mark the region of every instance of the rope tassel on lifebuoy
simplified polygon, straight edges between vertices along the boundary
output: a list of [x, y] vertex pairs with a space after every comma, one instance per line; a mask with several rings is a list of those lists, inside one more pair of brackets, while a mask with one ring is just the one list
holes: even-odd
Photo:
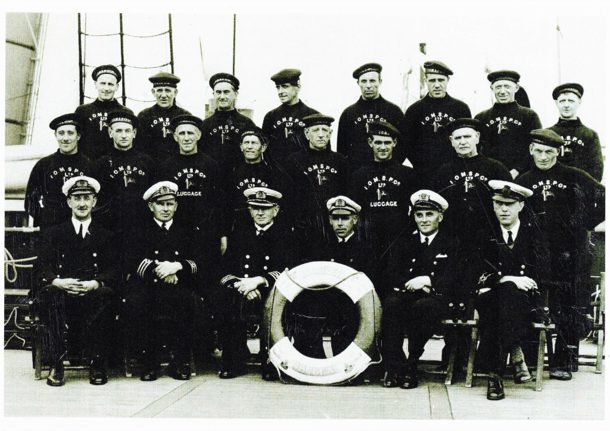
[[[365, 370], [376, 356], [377, 340], [381, 319], [381, 306], [372, 282], [364, 273], [359, 272], [348, 266], [333, 262], [320, 261], [306, 263], [289, 270], [284, 271], [277, 280], [266, 302], [264, 320], [270, 361], [278, 370], [299, 381], [314, 384], [338, 384], [350, 381]], [[346, 349], [337, 355], [330, 358], [321, 359], [305, 356], [295, 348], [284, 332], [282, 321], [283, 312], [287, 304], [292, 302], [304, 290], [318, 291], [338, 288], [350, 298], [358, 309], [359, 325], [355, 338]]]

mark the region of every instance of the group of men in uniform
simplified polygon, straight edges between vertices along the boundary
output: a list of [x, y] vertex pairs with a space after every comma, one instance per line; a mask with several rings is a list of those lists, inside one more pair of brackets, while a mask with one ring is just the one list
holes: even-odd
[[[239, 375], [247, 355], [245, 315], [259, 312], [278, 275], [285, 269], [310, 260], [338, 261], [370, 276], [383, 302], [382, 348], [386, 387], [416, 388], [418, 359], [450, 302], [474, 299], [482, 321], [481, 362], [489, 373], [488, 399], [503, 399], [502, 370], [510, 353], [518, 383], [531, 379], [521, 347], [525, 325], [548, 298], [552, 317], [558, 326], [557, 350], [552, 359], [551, 378], [571, 379], [579, 337], [591, 261], [586, 234], [604, 219], [604, 187], [599, 183], [603, 169], [599, 138], [576, 115], [584, 89], [577, 83], [561, 84], [552, 92], [561, 116], [557, 125], [543, 130], [536, 112], [515, 102], [520, 75], [513, 71], [494, 71], [487, 76], [497, 103], [472, 118], [468, 105], [446, 93], [452, 70], [440, 61], [425, 62], [427, 95], [404, 112], [380, 95], [382, 65], [368, 62], [352, 73], [362, 93], [358, 101], [344, 110], [339, 121], [336, 153], [330, 147], [334, 119], [307, 106], [299, 98], [301, 71], [287, 68], [272, 76], [282, 105], [266, 114], [261, 129], [235, 108], [240, 81], [230, 73], [217, 73], [209, 79], [217, 110], [203, 121], [176, 105], [178, 77], [163, 71], [149, 78], [156, 104], [137, 115], [113, 99], [122, 75], [114, 65], [99, 66], [92, 72], [99, 98], [51, 121], [59, 150], [36, 163], [27, 185], [25, 207], [43, 233], [39, 264], [39, 297], [47, 312], [52, 371], [46, 383], [55, 386], [63, 384], [64, 330], [84, 315], [84, 330], [92, 335], [90, 383], [106, 383], [107, 325], [117, 298], [124, 297], [127, 333], [142, 364], [142, 381], [157, 379], [157, 332], [152, 316], [164, 314], [179, 322], [169, 374], [178, 379], [188, 379], [197, 297], [205, 296], [213, 306], [223, 352], [221, 379]], [[276, 379], [278, 371], [267, 361], [264, 341], [261, 346], [264, 379]], [[336, 351], [345, 347], [345, 333], [337, 333]], [[401, 349], [405, 331], [409, 339], [408, 359]], [[295, 345], [311, 345], [295, 336]]]

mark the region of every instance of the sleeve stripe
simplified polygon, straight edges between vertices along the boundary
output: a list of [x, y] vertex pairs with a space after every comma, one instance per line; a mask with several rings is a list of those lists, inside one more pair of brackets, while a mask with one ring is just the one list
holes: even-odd
[[197, 266], [197, 265], [194, 261], [190, 260], [186, 260], [186, 262], [190, 265], [192, 274], [196, 274], [198, 269]]
[[269, 273], [269, 276], [273, 278], [273, 280], [277, 280], [278, 277], [279, 279], [280, 274], [281, 273], [277, 271], [273, 271]]
[[137, 274], [142, 278], [144, 278], [145, 275], [144, 274], [149, 265], [153, 262], [152, 261], [151, 259], [143, 259], [143, 260], [140, 264], [137, 270]]

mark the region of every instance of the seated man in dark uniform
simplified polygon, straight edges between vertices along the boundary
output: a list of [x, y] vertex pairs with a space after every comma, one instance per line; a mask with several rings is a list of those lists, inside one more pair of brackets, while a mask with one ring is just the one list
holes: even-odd
[[[218, 376], [223, 379], [233, 378], [241, 371], [247, 355], [247, 327], [245, 319], [247, 315], [261, 314], [264, 301], [282, 271], [296, 263], [295, 243], [290, 229], [275, 221], [280, 209], [279, 204], [282, 194], [274, 190], [262, 187], [255, 187], [244, 191], [253, 223], [245, 223], [237, 226], [229, 239], [227, 252], [224, 256], [222, 271], [225, 276], [220, 280], [221, 287], [219, 298], [220, 316], [225, 320], [219, 325], [222, 329], [220, 336], [223, 345], [222, 368]], [[264, 380], [271, 380], [277, 378], [277, 372], [268, 361], [265, 340], [261, 339], [260, 357], [263, 365], [262, 374]]]
[[[399, 386], [404, 389], [411, 389], [418, 386], [417, 365], [426, 344], [448, 308], [448, 299], [452, 294], [451, 290], [457, 277], [457, 241], [449, 234], [448, 230], [440, 227], [444, 213], [448, 207], [447, 201], [441, 195], [429, 190], [418, 190], [410, 198], [417, 230], [391, 251], [388, 264], [388, 291], [383, 302], [382, 331], [382, 352], [385, 371], [384, 386], [389, 388]], [[403, 345], [405, 331], [408, 337], [408, 360], [404, 355]]]
[[106, 360], [112, 337], [111, 329], [116, 313], [116, 297], [114, 291], [117, 286], [119, 275], [113, 235], [90, 217], [101, 186], [97, 180], [84, 176], [77, 176], [67, 180], [62, 189], [72, 213], [71, 220], [44, 231], [36, 267], [40, 289], [35, 294], [41, 307], [41, 318], [49, 331], [45, 336], [51, 368], [46, 384], [52, 386], [61, 386], [65, 383], [63, 362], [68, 350], [65, 333], [68, 328], [68, 342], [85, 340], [90, 360], [90, 384], [101, 385], [107, 383]]
[[176, 196], [179, 186], [166, 180], [153, 185], [144, 193], [143, 198], [148, 204], [152, 216], [142, 222], [132, 233], [126, 265], [129, 274], [128, 286], [126, 290], [125, 314], [128, 339], [134, 344], [143, 366], [140, 380], [145, 381], [157, 380], [158, 352], [159, 344], [155, 338], [158, 332], [157, 323], [153, 318], [159, 314], [168, 315], [176, 327], [173, 349], [173, 360], [169, 367], [169, 373], [175, 380], [189, 380], [191, 372], [189, 358], [192, 347], [196, 296], [215, 266], [213, 255], [218, 246], [210, 241], [203, 242], [193, 229], [174, 220], [174, 216], [178, 206]]
[[487, 392], [487, 400], [499, 400], [505, 397], [502, 378], [507, 356], [510, 352], [514, 371], [515, 383], [523, 383], [529, 381], [531, 377], [524, 360], [521, 344], [533, 319], [532, 312], [542, 306], [541, 291], [546, 280], [546, 270], [549, 265], [548, 250], [536, 225], [520, 221], [520, 213], [524, 207], [524, 200], [532, 195], [532, 191], [509, 181], [491, 180], [488, 184], [493, 191], [494, 210], [498, 222], [492, 235], [483, 230], [477, 240], [479, 254], [474, 263], [475, 273], [479, 276], [476, 305], [480, 315], [481, 337], [477, 358], [485, 372], [489, 373]]

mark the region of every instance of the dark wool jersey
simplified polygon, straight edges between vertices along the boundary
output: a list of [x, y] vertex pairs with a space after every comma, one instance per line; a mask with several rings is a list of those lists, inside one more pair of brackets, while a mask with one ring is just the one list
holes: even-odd
[[569, 120], [559, 119], [557, 123], [549, 128], [559, 134], [564, 141], [564, 145], [559, 149], [559, 160], [563, 163], [583, 170], [593, 176], [596, 180], [601, 181], [603, 173], [603, 159], [599, 136], [595, 131], [583, 125], [580, 119], [578, 118], [574, 120]]
[[294, 152], [301, 150], [305, 150], [308, 146], [308, 142], [304, 135], [304, 124], [302, 120], [305, 116], [318, 113], [316, 110], [309, 107], [299, 100], [295, 105], [287, 105], [283, 104], [267, 113], [264, 118], [262, 128], [265, 135], [269, 140], [268, 152], [270, 157], [275, 161], [281, 163], [289, 155]]
[[178, 185], [177, 199], [179, 207], [175, 215], [176, 221], [188, 227], [212, 228], [217, 229], [222, 217], [221, 211], [223, 199], [221, 177], [218, 163], [206, 154], [199, 152], [193, 155], [184, 155], [178, 154], [168, 158], [160, 164], [153, 182], [164, 181], [171, 181]]
[[542, 128], [538, 115], [531, 109], [520, 106], [515, 101], [507, 104], [501, 104], [495, 103], [491, 109], [480, 112], [474, 117], [482, 122], [481, 139], [481, 153], [501, 162], [510, 170], [515, 169], [521, 173], [527, 171], [530, 165], [529, 147], [531, 140], [529, 134], [531, 130]]
[[152, 179], [155, 167], [155, 163], [151, 157], [134, 149], [123, 151], [114, 148], [111, 152], [96, 162], [96, 178], [101, 183], [101, 188], [96, 209], [97, 219], [114, 232], [122, 232], [141, 222], [143, 216], [149, 211], [143, 199], [143, 194], [152, 183]]
[[122, 105], [115, 99], [108, 101], [101, 101], [97, 98], [94, 102], [78, 106], [75, 111], [82, 125], [82, 136], [79, 145], [79, 151], [93, 160], [97, 160], [101, 156], [109, 153], [113, 147], [113, 142], [108, 133], [107, 117], [109, 112], [118, 111], [128, 112], [134, 114], [132, 110]]
[[175, 105], [168, 108], [163, 108], [156, 104], [151, 107], [143, 109], [138, 115], [138, 122], [139, 122], [135, 148], [153, 157], [157, 155], [161, 156], [174, 155], [179, 153], [178, 145], [173, 136], [173, 130], [170, 129], [171, 120], [177, 116], [182, 115], [190, 115], [190, 112]]
[[[373, 100], [365, 100], [361, 97], [356, 103], [346, 108], [341, 115], [338, 126], [337, 145], [337, 151], [347, 157], [354, 170], [373, 161], [373, 152], [368, 144], [367, 123], [374, 121], [387, 121], [397, 128], [404, 136], [404, 115], [399, 107], [380, 96]], [[401, 136], [394, 151], [394, 158], [402, 163], [406, 155], [406, 143]]]
[[582, 170], [558, 162], [551, 168], [545, 171], [541, 170], [536, 167], [517, 178], [517, 183], [528, 188], [534, 192], [533, 196], [527, 199], [526, 204], [531, 208], [538, 219], [551, 247], [551, 255], [555, 275], [560, 275], [577, 271], [577, 262], [582, 260], [582, 256], [572, 251], [585, 248], [587, 239], [586, 231], [591, 230], [605, 218], [605, 187]]
[[427, 95], [425, 97], [409, 106], [405, 113], [405, 134], [404, 139], [406, 143], [407, 155], [416, 171], [427, 178], [431, 177], [436, 169], [450, 160], [454, 152], [444, 126], [458, 118], [471, 118], [470, 108], [463, 102], [448, 95], [443, 98], [433, 98]]
[[202, 137], [200, 143], [201, 149], [219, 163], [222, 169], [229, 168], [236, 165], [242, 160], [242, 155], [239, 146], [241, 139], [241, 133], [248, 128], [255, 127], [254, 122], [244, 115], [234, 109], [229, 111], [217, 111], [211, 116], [203, 121], [202, 130]]
[[496, 180], [513, 181], [508, 169], [502, 163], [482, 155], [477, 155], [470, 158], [460, 158], [455, 156], [437, 170], [432, 188], [448, 200], [449, 207], [445, 213], [443, 224], [449, 227], [452, 232], [467, 244], [468, 239], [472, 239], [478, 229], [490, 229], [496, 222], [496, 218], [493, 212], [492, 196], [488, 184], [488, 180]]
[[72, 177], [82, 175], [93, 175], [93, 165], [89, 158], [79, 152], [73, 155], [66, 155], [57, 150], [56, 152], [39, 160], [32, 169], [26, 188], [26, 193], [24, 204], [26, 213], [34, 218], [34, 226], [46, 227], [65, 222], [69, 218], [71, 211], [66, 203], [66, 197], [61, 190], [64, 183]]

